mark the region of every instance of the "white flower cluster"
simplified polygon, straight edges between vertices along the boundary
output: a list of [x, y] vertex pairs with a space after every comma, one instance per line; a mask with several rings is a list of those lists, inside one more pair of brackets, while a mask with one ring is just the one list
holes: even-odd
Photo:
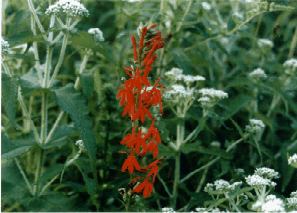
[[288, 158], [288, 164], [293, 166], [297, 168], [297, 153], [294, 154]]
[[260, 68], [256, 68], [256, 69], [249, 73], [249, 77], [251, 77], [251, 78], [259, 80], [259, 79], [263, 79], [267, 78], [267, 76], [264, 70]]
[[226, 98], [228, 98], [228, 94], [225, 92], [221, 90], [217, 90], [212, 88], [203, 88], [198, 91], [199, 94], [201, 94], [201, 96], [198, 100], [202, 106], [202, 107], [207, 108], [209, 108], [213, 106], [220, 100]]
[[245, 128], [248, 133], [253, 134], [258, 134], [262, 132], [265, 127], [265, 125], [261, 120], [255, 119], [251, 119], [250, 118], [249, 123]]
[[258, 39], [258, 42], [257, 43], [260, 48], [272, 48], [273, 46], [273, 42], [271, 40], [262, 38], [263, 39]]
[[286, 60], [283, 65], [285, 69], [285, 73], [290, 75], [291, 73], [291, 75], [295, 73], [297, 70], [297, 59], [293, 58]]
[[84, 5], [80, 3], [80, 0], [59, 0], [54, 4], [49, 6], [46, 11], [45, 13], [48, 14], [58, 14], [72, 16], [70, 17], [88, 16], [89, 14], [88, 10], [86, 9]]
[[1, 53], [3, 54], [7, 54], [9, 51], [9, 43], [1, 37]]
[[254, 173], [253, 175], [250, 175], [245, 178], [248, 185], [255, 187], [265, 187], [263, 186], [275, 187], [276, 185], [276, 183], [271, 180], [279, 177], [279, 173], [272, 169], [264, 167], [261, 168], [257, 168]]
[[213, 183], [209, 183], [205, 186], [204, 191], [210, 194], [223, 194], [227, 192], [232, 192], [239, 188], [242, 184], [242, 182], [235, 182], [232, 184], [231, 184], [227, 181], [220, 179], [221, 180], [217, 180]]
[[270, 180], [254, 174], [255, 175], [248, 175], [250, 176], [246, 177], [246, 181], [248, 185], [256, 187], [269, 186], [275, 187], [276, 183]]
[[88, 33], [94, 36], [95, 41], [101, 42], [99, 41], [104, 41], [104, 39], [103, 32], [98, 28], [90, 28], [89, 30], [88, 28]]
[[206, 79], [202, 76], [198, 75], [195, 76], [191, 75], [187, 75], [183, 74], [183, 70], [178, 68], [173, 67], [170, 71], [169, 71], [165, 73], [165, 77], [166, 76], [175, 81], [182, 81], [186, 83], [187, 85], [192, 83], [194, 82], [203, 81]]
[[269, 195], [265, 198], [265, 202], [262, 204], [261, 209], [264, 213], [275, 212], [285, 212], [285, 205], [282, 199], [278, 198], [274, 195]]
[[254, 174], [255, 174], [268, 179], [274, 179], [279, 177], [279, 173], [276, 171], [272, 169], [265, 167], [260, 167], [262, 168], [258, 168], [256, 169]]
[[208, 212], [215, 213], [221, 213], [224, 212], [219, 209], [217, 208], [210, 209], [210, 210], [206, 208], [195, 208], [195, 212], [204, 213], [210, 213]]
[[166, 207], [162, 208], [162, 213], [175, 213], [174, 209], [170, 207]]
[[192, 88], [187, 88], [180, 84], [176, 84], [172, 85], [170, 90], [166, 91], [164, 94], [164, 98], [169, 99], [190, 98], [194, 98], [194, 96], [195, 90]]
[[288, 207], [291, 208], [297, 209], [297, 191], [293, 192], [291, 192], [290, 197], [286, 199]]

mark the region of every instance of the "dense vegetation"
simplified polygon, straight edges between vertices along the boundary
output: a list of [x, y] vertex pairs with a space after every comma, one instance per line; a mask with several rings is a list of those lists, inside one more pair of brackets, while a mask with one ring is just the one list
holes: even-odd
[[[291, 0], [126, 0], [105, 1], [85, 0], [3, 0], [2, 4], [1, 77], [2, 116], [1, 157], [2, 211], [162, 211], [166, 212], [179, 211], [262, 211], [269, 212], [297, 210], [297, 65], [297, 1]], [[123, 109], [119, 104], [118, 92], [129, 76], [123, 69], [132, 64], [141, 68], [130, 41], [130, 36], [135, 35], [138, 43], [143, 29], [157, 23], [145, 38], [144, 54], [148, 54], [154, 43], [149, 41], [160, 31], [162, 38], [158, 38], [160, 42], [148, 80], [154, 86], [153, 82], [158, 82], [158, 87], [152, 89], [163, 94], [163, 111], [158, 100], [151, 108], [155, 139], [160, 134], [161, 144], [151, 149], [159, 167], [152, 189], [139, 188], [139, 179], [131, 181], [133, 170], [143, 171], [134, 160], [134, 166], [123, 168], [127, 150], [120, 142], [132, 129], [129, 117], [122, 116]], [[137, 158], [141, 166], [153, 162], [149, 152], [145, 155], [139, 151]], [[151, 132], [150, 124], [136, 131]], [[140, 124], [132, 119], [132, 126]], [[143, 90], [139, 90], [140, 97]]]

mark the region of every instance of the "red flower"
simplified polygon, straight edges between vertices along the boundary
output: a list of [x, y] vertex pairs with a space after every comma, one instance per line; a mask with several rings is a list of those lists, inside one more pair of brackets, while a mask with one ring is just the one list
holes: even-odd
[[[133, 124], [132, 133], [127, 134], [121, 141], [120, 143], [128, 148], [129, 155], [124, 162], [121, 169], [124, 173], [127, 170], [134, 177], [131, 182], [140, 181], [141, 183], [137, 185], [133, 192], [142, 193], [144, 197], [148, 197], [152, 193], [153, 187], [158, 170], [158, 164], [159, 160], [155, 160], [147, 166], [140, 167], [136, 157], [140, 158], [148, 153], [152, 153], [152, 158], [156, 159], [159, 153], [158, 146], [161, 142], [160, 134], [154, 123], [155, 118], [153, 116], [151, 112], [151, 108], [157, 106], [160, 108], [160, 112], [162, 112], [162, 101], [161, 86], [159, 82], [159, 79], [152, 83], [148, 76], [152, 70], [153, 64], [157, 58], [156, 51], [163, 47], [164, 43], [160, 32], [155, 30], [156, 24], [141, 28], [138, 46], [136, 38], [132, 35], [131, 40], [133, 48], [133, 53], [134, 61], [133, 65], [125, 67], [124, 71], [129, 78], [124, 83], [119, 90], [117, 94], [117, 99], [119, 99], [119, 103], [123, 108], [122, 116], [129, 116]], [[151, 124], [146, 133], [142, 132], [141, 129], [146, 124], [146, 120], [152, 120]], [[146, 175], [138, 175], [137, 172], [146, 172]]]
[[145, 198], [150, 196], [152, 192], [153, 188], [153, 184], [146, 179], [144, 181], [136, 186], [133, 191], [137, 193], [141, 193], [142, 191], [144, 198]]
[[134, 155], [132, 155], [130, 154], [126, 159], [123, 164], [121, 170], [123, 172], [125, 172], [127, 169], [131, 175], [134, 171], [135, 168], [137, 171], [141, 171], [141, 168], [137, 160]]

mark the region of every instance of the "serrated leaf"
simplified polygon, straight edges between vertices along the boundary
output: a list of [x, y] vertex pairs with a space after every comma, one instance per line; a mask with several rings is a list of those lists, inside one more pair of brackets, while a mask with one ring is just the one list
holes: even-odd
[[64, 111], [69, 114], [72, 120], [74, 121], [75, 127], [79, 130], [81, 138], [83, 141], [89, 155], [91, 159], [95, 159], [96, 155], [96, 139], [94, 134], [92, 131], [92, 125], [90, 117], [88, 115], [88, 109], [86, 105], [84, 97], [74, 89], [73, 84], [68, 84], [61, 88], [54, 90], [56, 98], [58, 104], [62, 109]]
[[6, 159], [6, 160], [14, 158], [30, 150], [31, 148], [34, 144], [34, 142], [32, 141], [28, 143], [27, 142], [23, 143], [20, 143], [20, 141], [17, 143], [13, 141], [9, 140], [5, 134], [2, 134], [1, 137], [1, 141], [2, 159]]
[[14, 127], [16, 123], [15, 119], [16, 113], [16, 107], [18, 87], [16, 79], [7, 75], [3, 73], [2, 76], [2, 88], [1, 86], [2, 92], [2, 104], [5, 111], [9, 120]]

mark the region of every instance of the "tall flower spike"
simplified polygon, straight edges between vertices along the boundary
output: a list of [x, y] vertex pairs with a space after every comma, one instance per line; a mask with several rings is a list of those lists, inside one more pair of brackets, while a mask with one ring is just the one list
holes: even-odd
[[[133, 34], [130, 38], [132, 45], [134, 63], [130, 66], [125, 67], [124, 70], [128, 78], [121, 86], [117, 94], [117, 99], [119, 99], [119, 103], [123, 108], [122, 116], [129, 116], [132, 122], [132, 133], [127, 134], [120, 142], [128, 151], [123, 153], [129, 153], [122, 166], [122, 172], [128, 171], [132, 178], [131, 183], [137, 180], [137, 184], [133, 191], [136, 193], [142, 193], [145, 198], [150, 196], [153, 190], [153, 185], [159, 169], [158, 166], [159, 161], [158, 156], [159, 151], [158, 146], [161, 142], [159, 131], [155, 126], [155, 119], [151, 111], [151, 107], [159, 107], [161, 113], [162, 111], [162, 96], [161, 91], [162, 85], [159, 83], [160, 79], [155, 80], [155, 82], [151, 81], [148, 76], [152, 70], [153, 63], [157, 58], [156, 51], [163, 47], [164, 43], [160, 32], [155, 30], [156, 26], [154, 23], [153, 25], [141, 27], [139, 31], [139, 39], [137, 40]], [[146, 166], [139, 164], [141, 158], [147, 155], [154, 160]], [[148, 120], [151, 123], [146, 132], [142, 130]]]

